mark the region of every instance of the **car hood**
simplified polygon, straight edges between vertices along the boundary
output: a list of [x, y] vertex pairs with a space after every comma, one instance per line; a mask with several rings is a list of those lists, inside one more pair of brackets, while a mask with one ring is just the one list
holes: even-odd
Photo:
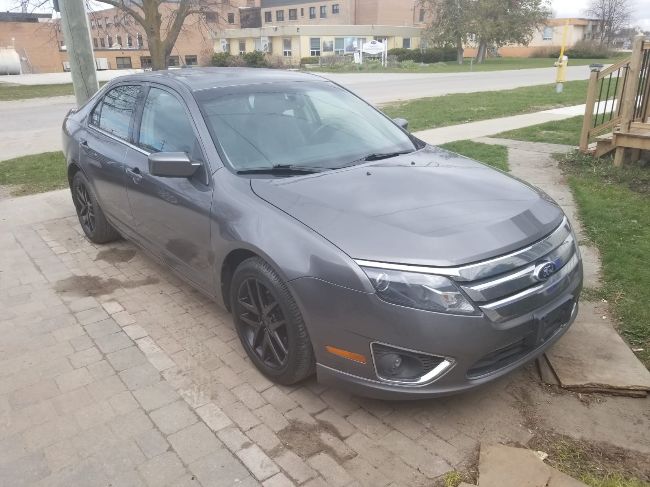
[[548, 196], [518, 180], [477, 162], [436, 147], [427, 147], [418, 152], [383, 161], [304, 176], [284, 178], [255, 178], [250, 181], [255, 194], [314, 230], [353, 258], [384, 262], [433, 266], [454, 266], [473, 262], [514, 251], [541, 239], [557, 227], [563, 219], [563, 212]]

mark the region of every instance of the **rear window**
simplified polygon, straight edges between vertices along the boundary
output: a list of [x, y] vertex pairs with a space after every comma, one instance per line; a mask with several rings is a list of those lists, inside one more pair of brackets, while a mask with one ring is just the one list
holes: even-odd
[[134, 85], [124, 85], [109, 90], [104, 96], [101, 101], [93, 110], [90, 117], [90, 123], [115, 136], [124, 140], [129, 140], [129, 132], [137, 99], [141, 90], [140, 86]]

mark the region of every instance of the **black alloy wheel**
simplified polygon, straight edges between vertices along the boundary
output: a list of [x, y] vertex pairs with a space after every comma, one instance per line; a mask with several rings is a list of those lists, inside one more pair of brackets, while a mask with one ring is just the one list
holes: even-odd
[[281, 369], [287, 364], [289, 342], [287, 332], [287, 323], [277, 300], [265, 285], [255, 278], [248, 278], [240, 286], [237, 299], [243, 311], [239, 316], [245, 327], [244, 336], [250, 348], [264, 364], [273, 369]]
[[74, 195], [77, 210], [80, 223], [84, 231], [91, 234], [93, 233], [96, 227], [95, 210], [86, 185], [82, 183], [77, 185]]
[[87, 179], [82, 171], [77, 171], [73, 176], [70, 187], [73, 201], [80, 224], [86, 236], [94, 243], [100, 244], [110, 242], [119, 239], [120, 235], [107, 220]]
[[234, 273], [230, 285], [230, 304], [236, 329], [243, 347], [251, 360], [258, 369], [271, 380], [284, 385], [294, 384], [313, 374], [315, 369], [314, 351], [300, 310], [287, 285], [270, 264], [258, 257], [252, 257], [239, 264]]

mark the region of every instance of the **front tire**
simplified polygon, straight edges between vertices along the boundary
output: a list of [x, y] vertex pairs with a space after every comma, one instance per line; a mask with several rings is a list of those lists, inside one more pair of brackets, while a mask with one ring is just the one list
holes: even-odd
[[315, 361], [310, 339], [300, 311], [287, 286], [273, 268], [260, 258], [254, 257], [244, 261], [236, 268], [231, 284], [230, 299], [234, 322], [242, 344], [250, 358], [259, 370], [272, 381], [285, 385], [295, 384], [314, 373]]
[[80, 170], [73, 177], [71, 185], [72, 197], [80, 224], [87, 238], [94, 243], [101, 244], [110, 242], [119, 239], [120, 235], [110, 224], [107, 220], [86, 177]]

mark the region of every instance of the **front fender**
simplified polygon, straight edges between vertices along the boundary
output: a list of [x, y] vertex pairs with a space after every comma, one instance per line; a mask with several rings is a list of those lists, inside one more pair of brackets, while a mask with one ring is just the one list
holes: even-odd
[[[374, 292], [370, 283], [363, 272], [350, 256], [317, 233], [291, 216], [255, 195], [250, 186], [250, 180], [236, 175], [225, 169], [221, 169], [214, 175], [215, 188], [211, 213], [211, 226], [215, 273], [215, 290], [220, 289], [220, 278], [225, 259], [233, 250], [246, 250], [260, 256], [272, 266], [286, 282], [303, 277], [312, 277], [343, 287], [362, 292]], [[220, 292], [216, 292], [217, 298], [223, 306], [223, 299]]]

